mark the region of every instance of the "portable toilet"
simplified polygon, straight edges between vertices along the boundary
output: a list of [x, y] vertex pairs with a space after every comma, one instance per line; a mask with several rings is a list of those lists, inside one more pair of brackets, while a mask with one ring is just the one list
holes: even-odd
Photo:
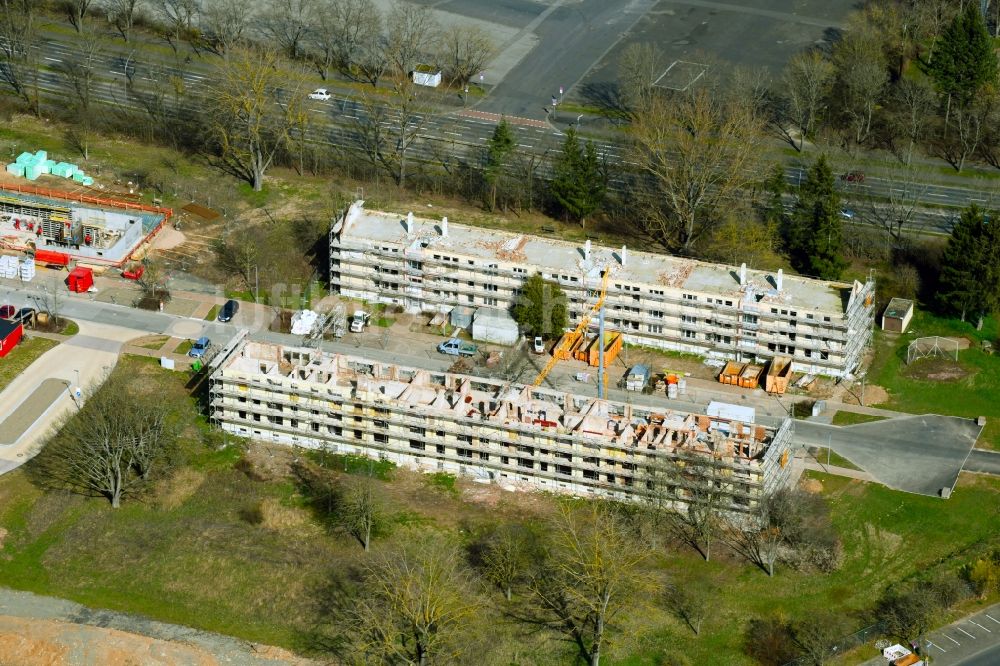
[[67, 284], [71, 292], [82, 293], [87, 291], [94, 285], [93, 273], [90, 268], [82, 267], [78, 266], [72, 270], [67, 278]]

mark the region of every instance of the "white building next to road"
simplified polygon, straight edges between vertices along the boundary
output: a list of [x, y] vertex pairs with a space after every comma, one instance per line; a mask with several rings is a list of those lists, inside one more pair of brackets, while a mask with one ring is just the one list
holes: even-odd
[[366, 210], [358, 200], [335, 222], [330, 233], [330, 287], [344, 296], [398, 305], [410, 312], [447, 312], [458, 305], [507, 309], [514, 305], [525, 278], [536, 272], [559, 284], [567, 295], [571, 321], [580, 317], [593, 303], [603, 270], [612, 271], [605, 306], [609, 328], [621, 330], [629, 343], [729, 360], [761, 362], [776, 356], [791, 357], [794, 371], [843, 377], [857, 370], [874, 325], [874, 281], [832, 282], [716, 264], [625, 248], [611, 249], [541, 237], [425, 219]]

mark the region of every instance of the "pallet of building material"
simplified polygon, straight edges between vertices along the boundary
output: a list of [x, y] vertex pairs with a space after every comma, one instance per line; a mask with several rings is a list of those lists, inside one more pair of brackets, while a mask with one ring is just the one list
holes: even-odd
[[25, 171], [25, 164], [16, 163], [11, 163], [6, 166], [6, 171], [18, 177], [24, 177]]
[[746, 364], [730, 361], [723, 368], [719, 375], [719, 382], [728, 385], [739, 385], [740, 376]]

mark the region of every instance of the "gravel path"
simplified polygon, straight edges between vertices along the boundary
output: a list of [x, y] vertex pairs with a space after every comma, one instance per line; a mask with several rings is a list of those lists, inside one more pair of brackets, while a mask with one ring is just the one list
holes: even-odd
[[15, 664], [22, 666], [69, 664], [76, 666], [119, 666], [145, 664], [267, 666], [291, 665], [298, 666], [318, 666], [319, 662], [298, 657], [282, 649], [182, 626], [163, 623], [135, 615], [86, 607], [71, 601], [0, 588], [0, 664]]

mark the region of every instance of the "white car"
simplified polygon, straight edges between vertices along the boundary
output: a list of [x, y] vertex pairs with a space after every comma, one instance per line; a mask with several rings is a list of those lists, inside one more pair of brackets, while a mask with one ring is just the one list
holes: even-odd
[[309, 99], [324, 101], [329, 101], [332, 97], [328, 90], [323, 88], [315, 90], [308, 95]]

